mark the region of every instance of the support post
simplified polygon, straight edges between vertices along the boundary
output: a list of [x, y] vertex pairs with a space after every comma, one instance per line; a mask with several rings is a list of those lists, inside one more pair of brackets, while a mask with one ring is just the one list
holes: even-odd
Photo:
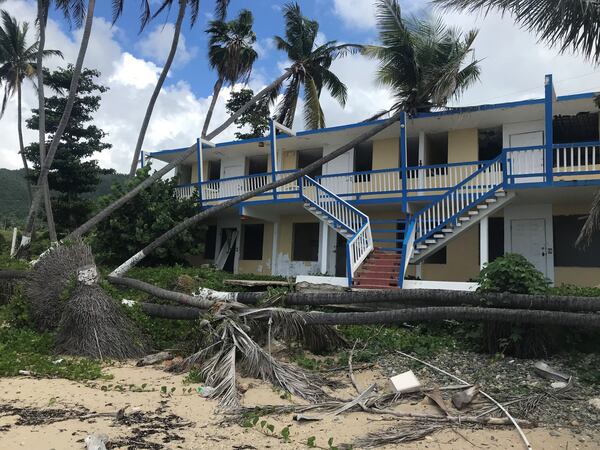
[[141, 168], [144, 168], [144, 153], [142, 150], [140, 153], [140, 162]]
[[203, 166], [202, 143], [199, 137], [198, 138], [196, 144], [197, 173], [197, 185], [199, 204], [199, 208], [202, 208], [202, 193], [203, 171]]
[[327, 274], [328, 260], [328, 243], [329, 227], [322, 221], [320, 221], [320, 230], [321, 234], [320, 245], [320, 274]]
[[553, 85], [552, 75], [548, 73], [545, 77], [545, 147], [546, 155], [545, 160], [546, 184], [552, 184], [553, 180], [553, 104], [555, 96]]
[[486, 217], [480, 220], [480, 269], [483, 269], [484, 265], [489, 262], [489, 219], [490, 218]]
[[16, 252], [16, 248], [18, 231], [17, 227], [14, 227], [13, 230], [12, 240], [11, 245], [10, 256], [13, 257]]
[[400, 116], [400, 161], [401, 165], [402, 187], [402, 210], [405, 214], [407, 211], [408, 200], [407, 197], [407, 147], [406, 124], [406, 113], [402, 112]]
[[[278, 169], [277, 159], [276, 136], [277, 131], [273, 120], [271, 119], [269, 123], [270, 131], [271, 162], [271, 166], [272, 182], [276, 182], [277, 180], [276, 173]], [[276, 201], [277, 198], [277, 191], [276, 187], [273, 191], [273, 196]]]

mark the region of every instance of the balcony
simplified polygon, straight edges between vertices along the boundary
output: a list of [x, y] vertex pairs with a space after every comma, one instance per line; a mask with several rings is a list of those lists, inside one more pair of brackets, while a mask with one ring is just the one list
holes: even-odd
[[[346, 200], [355, 200], [399, 198], [405, 193], [406, 197], [417, 199], [421, 197], [441, 196], [481, 169], [488, 161], [467, 162], [411, 167], [405, 168], [406, 180], [403, 184], [403, 168], [398, 168], [322, 175], [314, 178], [318, 183]], [[548, 176], [547, 151], [546, 146], [535, 146], [504, 149], [499, 160], [499, 165], [504, 168], [503, 182], [507, 188], [567, 183], [590, 182], [600, 184], [600, 142], [585, 142], [587, 143], [555, 144], [552, 148], [552, 163], [551, 180]], [[201, 183], [201, 200], [203, 205], [210, 206], [265, 186], [273, 181], [273, 172], [213, 180]], [[275, 189], [277, 199], [299, 198], [298, 182], [293, 182]], [[191, 198], [198, 195], [198, 183], [177, 186], [176, 198]], [[272, 190], [255, 196], [251, 201], [271, 201], [276, 199]], [[278, 171], [274, 175], [278, 181], [296, 171], [294, 170]]]

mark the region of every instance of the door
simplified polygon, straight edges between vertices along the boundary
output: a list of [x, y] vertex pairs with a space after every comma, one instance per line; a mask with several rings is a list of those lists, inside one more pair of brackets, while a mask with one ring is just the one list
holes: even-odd
[[549, 276], [548, 269], [548, 263], [546, 229], [546, 219], [511, 219], [511, 252], [521, 254], [537, 268], [541, 272], [547, 277]]
[[[235, 197], [242, 194], [243, 188], [244, 178], [237, 178], [237, 179], [221, 181], [219, 185], [220, 198], [224, 198]], [[237, 177], [243, 175], [243, 167], [237, 164], [235, 165], [229, 165], [223, 167], [222, 179]]]
[[[545, 150], [543, 149], [534, 149], [514, 152], [510, 152], [510, 174], [515, 175], [540, 174], [545, 174], [545, 168], [544, 162], [545, 158]], [[513, 148], [544, 145], [544, 135], [543, 131], [530, 132], [513, 134], [509, 135], [509, 146]], [[514, 183], [531, 183], [544, 181], [544, 176], [523, 176], [514, 178]]]
[[221, 231], [221, 245], [219, 254], [215, 261], [215, 264], [218, 269], [233, 273], [234, 269], [235, 254], [235, 250], [237, 238], [237, 228], [223, 228]]
[[[352, 193], [352, 175], [326, 177], [321, 179], [321, 184], [327, 189], [338, 195], [348, 194]], [[324, 174], [347, 173], [352, 172], [352, 156], [351, 152], [347, 152], [328, 162], [324, 169]], [[343, 196], [346, 200], [349, 197]]]
[[347, 256], [346, 247], [346, 239], [338, 233], [336, 233], [337, 238], [336, 241], [335, 269], [335, 277], [346, 277], [346, 260]]

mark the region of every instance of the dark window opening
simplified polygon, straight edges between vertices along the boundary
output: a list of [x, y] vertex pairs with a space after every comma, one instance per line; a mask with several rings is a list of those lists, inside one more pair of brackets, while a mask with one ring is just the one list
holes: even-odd
[[244, 224], [242, 227], [242, 249], [241, 260], [262, 260], [263, 258], [264, 224]]
[[568, 115], [563, 116], [561, 115], [555, 116], [553, 120], [553, 137], [554, 143], [566, 143], [589, 142], [595, 142], [599, 140], [599, 120], [598, 113], [583, 112], [572, 116]]
[[488, 220], [488, 256], [489, 262], [495, 261], [495, 259], [504, 255], [504, 217], [490, 217]]
[[268, 159], [267, 155], [257, 155], [255, 156], [250, 156], [246, 158], [246, 175], [263, 174], [268, 172]]
[[293, 242], [292, 257], [292, 261], [318, 261], [319, 231], [319, 223], [293, 223], [293, 234], [292, 238]]
[[[426, 151], [425, 158], [425, 165], [443, 165], [448, 164], [448, 132], [439, 133], [426, 135], [426, 143], [425, 147]], [[441, 174], [443, 175], [447, 174], [447, 167], [427, 169], [428, 176], [437, 176]]]
[[407, 139], [407, 167], [413, 167], [421, 165], [421, 163], [419, 160], [419, 137], [412, 137]]
[[215, 257], [216, 243], [217, 227], [214, 225], [209, 225], [206, 230], [204, 244], [204, 258], [208, 260], [213, 260]]
[[495, 158], [501, 154], [503, 146], [503, 140], [502, 127], [496, 127], [494, 128], [482, 129], [478, 130], [478, 159], [481, 161], [490, 160]]
[[[313, 149], [309, 150], [302, 150], [297, 152], [297, 168], [301, 169], [322, 158], [323, 154], [322, 149]], [[322, 175], [322, 166], [307, 174], [313, 178]]]
[[362, 172], [369, 171], [373, 170], [373, 142], [366, 142], [358, 145], [354, 150], [354, 172]]
[[192, 181], [192, 166], [183, 165], [182, 166], [178, 166], [177, 170], [178, 182], [181, 185], [190, 184]]
[[220, 175], [221, 169], [221, 163], [220, 159], [215, 161], [208, 161], [208, 180], [218, 180], [222, 177]]
[[430, 256], [424, 259], [424, 263], [427, 264], [446, 264], [447, 262], [447, 249], [448, 248], [444, 247], [443, 248], [434, 253]]
[[585, 217], [578, 215], [570, 215], [568, 216], [553, 216], [553, 223], [554, 249], [554, 260], [555, 266], [568, 267], [600, 267], [600, 239], [594, 239], [588, 248], [584, 249], [575, 246], [575, 242], [585, 221]]

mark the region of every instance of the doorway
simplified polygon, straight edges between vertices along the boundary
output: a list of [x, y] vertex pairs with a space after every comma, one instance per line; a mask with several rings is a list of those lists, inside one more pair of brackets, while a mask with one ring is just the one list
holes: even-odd
[[346, 271], [347, 267], [346, 266], [347, 253], [346, 252], [346, 239], [338, 233], [336, 233], [336, 244], [335, 267], [335, 277], [347, 277]]
[[[511, 174], [516, 175], [541, 174], [538, 176], [530, 176], [516, 177], [514, 183], [535, 183], [544, 181], [545, 167], [545, 150], [542, 148], [515, 152], [510, 152], [510, 166]], [[513, 148], [526, 147], [530, 147], [544, 145], [544, 131], [535, 131], [531, 132], [512, 134], [509, 137], [509, 147]]]
[[237, 240], [238, 232], [236, 228], [221, 228], [221, 240], [220, 251], [215, 263], [218, 268], [227, 272], [234, 273], [235, 252], [236, 253], [235, 249]]
[[534, 219], [512, 219], [510, 223], [511, 231], [511, 252], [521, 254], [537, 268], [544, 276], [549, 278], [548, 267], [548, 254], [546, 230], [546, 220], [542, 218]]

